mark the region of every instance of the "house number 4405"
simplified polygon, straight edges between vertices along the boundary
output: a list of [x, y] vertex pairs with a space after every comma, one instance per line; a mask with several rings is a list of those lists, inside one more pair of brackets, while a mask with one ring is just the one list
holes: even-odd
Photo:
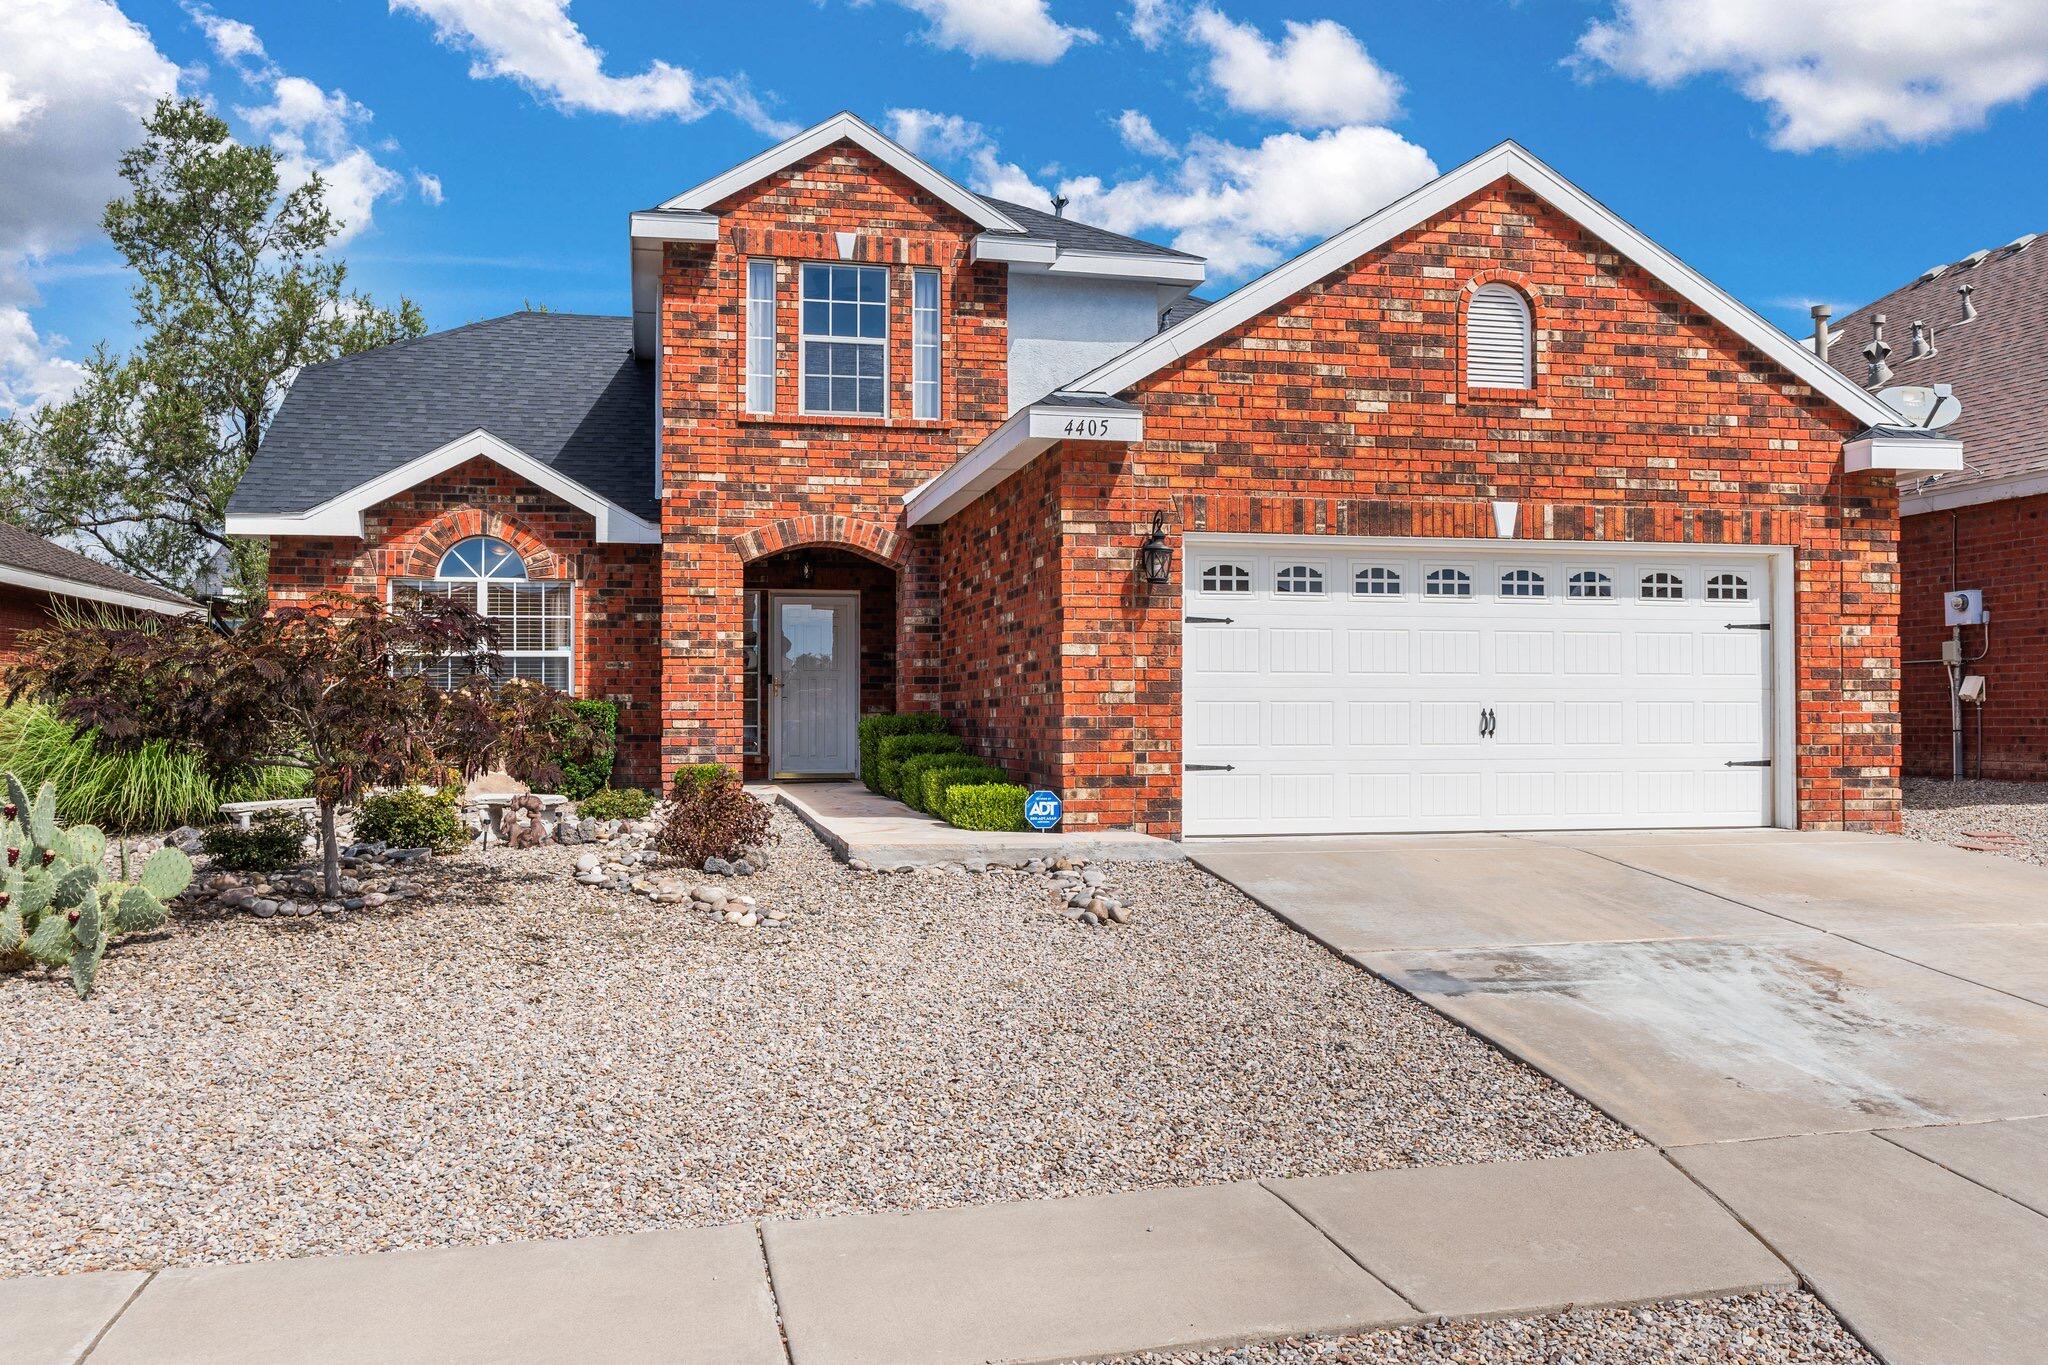
[[1063, 433], [1070, 437], [1107, 437], [1110, 433], [1110, 423], [1107, 419], [1097, 418], [1075, 419], [1067, 420]]

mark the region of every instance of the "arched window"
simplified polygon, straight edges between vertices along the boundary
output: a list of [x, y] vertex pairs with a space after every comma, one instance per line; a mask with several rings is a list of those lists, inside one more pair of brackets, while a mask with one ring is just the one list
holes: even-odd
[[1706, 583], [1706, 597], [1708, 601], [1744, 601], [1750, 598], [1750, 587], [1746, 576], [1734, 573], [1721, 573], [1710, 576]]
[[1299, 595], [1321, 595], [1324, 590], [1324, 573], [1314, 566], [1297, 564], [1283, 567], [1276, 576], [1276, 591], [1281, 594]]
[[1372, 566], [1356, 571], [1354, 578], [1354, 594], [1366, 596], [1398, 596], [1402, 590], [1401, 576], [1397, 570], [1382, 566]]
[[1568, 580], [1568, 596], [1575, 599], [1592, 598], [1613, 598], [1613, 584], [1609, 574], [1595, 570], [1581, 570], [1571, 574]]
[[[496, 537], [476, 536], [459, 541], [441, 557], [432, 580], [396, 580], [392, 587], [394, 602], [407, 597], [438, 596], [461, 602], [497, 624], [503, 676], [534, 681], [564, 691], [570, 690], [573, 676], [573, 586], [566, 581], [529, 581], [522, 557], [511, 545]], [[454, 687], [466, 678], [464, 661], [452, 658], [434, 661], [425, 671], [442, 687]]]
[[1515, 287], [1499, 282], [1483, 285], [1472, 294], [1467, 306], [1465, 326], [1465, 366], [1467, 387], [1525, 389], [1533, 386], [1533, 321], [1528, 299]]
[[1528, 569], [1513, 569], [1503, 573], [1500, 582], [1500, 596], [1514, 598], [1539, 598], [1546, 595], [1546, 583], [1542, 573]]
[[1441, 568], [1430, 571], [1425, 577], [1424, 594], [1430, 597], [1470, 597], [1472, 592], [1472, 582], [1469, 574], [1459, 569]]
[[1639, 587], [1639, 598], [1645, 600], [1681, 600], [1685, 597], [1684, 579], [1677, 574], [1658, 570], [1642, 576]]
[[1201, 577], [1201, 591], [1213, 593], [1249, 593], [1252, 589], [1251, 574], [1240, 565], [1224, 563], [1209, 566], [1203, 569]]

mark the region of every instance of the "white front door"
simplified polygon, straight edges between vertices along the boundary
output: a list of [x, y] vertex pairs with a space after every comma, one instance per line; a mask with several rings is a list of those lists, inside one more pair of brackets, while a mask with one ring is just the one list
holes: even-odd
[[1307, 536], [1261, 541], [1198, 541], [1189, 545], [1183, 649], [1184, 829], [1191, 835], [1768, 825], [1771, 821], [1774, 723], [1770, 559], [1753, 551], [1660, 552], [1627, 547], [1346, 541]]
[[807, 776], [846, 775], [855, 772], [859, 650], [856, 595], [852, 594], [775, 595], [771, 597], [770, 645], [771, 711], [770, 767], [774, 775]]

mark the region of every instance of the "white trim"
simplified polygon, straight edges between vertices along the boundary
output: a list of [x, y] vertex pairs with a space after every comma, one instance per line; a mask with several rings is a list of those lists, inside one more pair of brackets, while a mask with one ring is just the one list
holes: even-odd
[[1049, 239], [983, 234], [974, 239], [972, 257], [976, 263], [991, 262], [1009, 264], [1012, 268], [1057, 275], [1134, 280], [1176, 285], [1191, 289], [1207, 280], [1205, 260], [1165, 254], [1101, 252], [1063, 248]]
[[655, 210], [632, 212], [629, 219], [630, 235], [635, 239], [651, 241], [714, 242], [718, 240], [720, 221], [715, 215], [696, 213], [681, 213]]
[[1022, 226], [855, 115], [842, 111], [723, 173], [661, 203], [660, 209], [705, 211], [751, 185], [841, 140], [852, 142], [983, 228], [1004, 232], [1024, 233]]
[[1788, 336], [1647, 238], [1517, 144], [1509, 140], [1414, 191], [1096, 369], [1062, 386], [1073, 391], [1118, 393], [1414, 227], [1429, 220], [1503, 177], [1513, 178], [1868, 426], [1903, 426], [1904, 419]]
[[2038, 470], [1944, 490], [1938, 481], [1927, 489], [1901, 494], [1901, 516], [1911, 516], [2033, 496], [2048, 493], [2048, 470]]
[[84, 583], [70, 578], [42, 573], [11, 565], [0, 564], [0, 583], [69, 598], [92, 601], [129, 609], [145, 610], [164, 615], [190, 615], [199, 613], [204, 609], [196, 603], [181, 604], [142, 593]]
[[[1064, 404], [1049, 398], [1020, 409], [959, 461], [904, 495], [907, 525], [912, 527], [944, 521], [1008, 478], [1053, 444], [1062, 440], [1102, 443], [1135, 443], [1145, 439], [1143, 414], [1135, 409], [1109, 410], [1095, 406]], [[1070, 420], [1099, 425], [1098, 429], [1072, 434], [1063, 429]]]
[[1843, 444], [1843, 467], [1845, 472], [1880, 471], [1959, 471], [1964, 468], [1963, 447], [1961, 440], [1889, 436], [1879, 433], [1869, 433], [1851, 439]]
[[307, 511], [298, 514], [228, 515], [226, 529], [230, 535], [363, 537], [362, 512], [422, 482], [471, 459], [487, 458], [594, 517], [597, 540], [601, 543], [660, 544], [660, 528], [603, 497], [480, 428], [439, 447]]

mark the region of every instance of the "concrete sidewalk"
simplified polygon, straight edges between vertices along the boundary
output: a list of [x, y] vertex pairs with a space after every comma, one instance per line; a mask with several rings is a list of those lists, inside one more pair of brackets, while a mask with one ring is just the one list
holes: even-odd
[[1424, 1168], [922, 1212], [672, 1230], [611, 1237], [0, 1282], [0, 1359], [12, 1365], [316, 1365], [556, 1362], [569, 1359], [733, 1365], [925, 1365], [1049, 1361], [1398, 1325], [1443, 1316], [1490, 1315], [1792, 1287], [1786, 1266], [1657, 1151], [1637, 1150], [1535, 1161]]
[[1130, 831], [1114, 829], [1011, 833], [961, 830], [873, 792], [857, 781], [754, 783], [748, 789], [762, 799], [778, 801], [807, 823], [842, 860], [859, 860], [876, 869], [891, 870], [949, 864], [1019, 867], [1034, 859], [1048, 859], [1063, 855], [1089, 862], [1182, 861], [1188, 855], [1178, 842]]

